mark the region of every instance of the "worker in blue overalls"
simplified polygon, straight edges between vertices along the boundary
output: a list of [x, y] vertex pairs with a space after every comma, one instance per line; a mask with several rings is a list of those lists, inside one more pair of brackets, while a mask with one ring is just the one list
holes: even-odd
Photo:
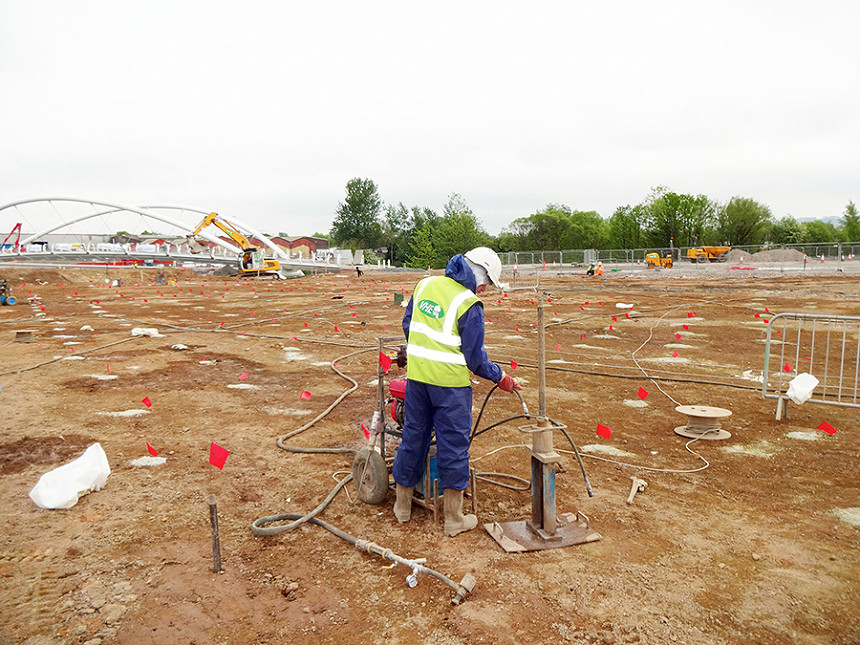
[[456, 255], [449, 260], [444, 276], [426, 277], [418, 283], [406, 309], [402, 324], [407, 340], [408, 374], [402, 440], [393, 463], [393, 474], [396, 485], [395, 517], [401, 524], [410, 520], [413, 488], [421, 480], [434, 428], [436, 437], [438, 474], [443, 494], [445, 535], [452, 536], [477, 527], [476, 515], [462, 515], [463, 494], [469, 483], [469, 440], [472, 421], [472, 393], [470, 373], [497, 383], [502, 390], [510, 392], [521, 387], [497, 365], [490, 361], [484, 348], [484, 326], [483, 305], [475, 293], [482, 293], [490, 283], [501, 289], [501, 262], [495, 251], [479, 246], [463, 255]]

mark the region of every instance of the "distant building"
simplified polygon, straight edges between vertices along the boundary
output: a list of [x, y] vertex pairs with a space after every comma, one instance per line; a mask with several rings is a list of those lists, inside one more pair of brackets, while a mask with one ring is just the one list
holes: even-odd
[[271, 238], [272, 242], [284, 250], [287, 254], [304, 258], [308, 258], [314, 255], [320, 250], [329, 249], [328, 240], [323, 238], [308, 236], [280, 236]]

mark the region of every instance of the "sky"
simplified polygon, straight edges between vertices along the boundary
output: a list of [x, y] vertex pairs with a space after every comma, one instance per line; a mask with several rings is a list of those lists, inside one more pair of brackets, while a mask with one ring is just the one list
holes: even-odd
[[[489, 233], [495, 234], [515, 220], [557, 203], [610, 216], [618, 206], [642, 202], [656, 185], [725, 202], [737, 195], [769, 205], [774, 217], [840, 217], [849, 200], [860, 202], [860, 4], [856, 0], [819, 2], [755, 0], [711, 2], [637, 1], [439, 2], [292, 2], [3, 0], [0, 8], [0, 205], [43, 197], [71, 197], [133, 205], [180, 204], [235, 217], [265, 232], [298, 235], [328, 231], [350, 178], [372, 179], [384, 203], [431, 208], [440, 214], [450, 194], [459, 193]], [[0, 232], [5, 233], [21, 214], [32, 229], [52, 216], [32, 207], [0, 211]]]

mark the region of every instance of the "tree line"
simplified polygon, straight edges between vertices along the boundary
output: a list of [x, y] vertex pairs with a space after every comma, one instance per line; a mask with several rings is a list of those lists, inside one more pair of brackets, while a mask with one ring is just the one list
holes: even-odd
[[339, 247], [373, 249], [392, 264], [423, 268], [442, 268], [452, 255], [482, 245], [489, 246], [499, 252], [513, 251], [686, 247], [713, 245], [774, 245], [808, 243], [830, 243], [860, 241], [860, 213], [850, 200], [838, 225], [818, 220], [799, 222], [790, 216], [775, 219], [766, 205], [745, 197], [734, 197], [724, 204], [702, 195], [680, 194], [658, 186], [639, 204], [619, 206], [608, 220], [595, 211], [579, 211], [562, 204], [549, 204], [541, 211], [516, 219], [495, 237], [488, 234], [461, 195], [452, 192], [439, 213], [427, 207], [383, 203], [375, 183], [371, 179], [354, 178], [347, 183], [345, 200], [339, 202], [328, 238]]

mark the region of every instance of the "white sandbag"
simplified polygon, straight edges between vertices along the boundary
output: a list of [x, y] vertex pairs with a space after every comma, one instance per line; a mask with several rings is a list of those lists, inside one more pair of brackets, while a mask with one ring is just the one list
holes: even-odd
[[92, 491], [100, 490], [111, 472], [105, 452], [98, 442], [89, 447], [80, 457], [69, 463], [43, 474], [29, 495], [33, 502], [42, 509], [67, 509], [75, 505], [80, 497]]
[[790, 400], [797, 404], [802, 404], [811, 398], [814, 389], [819, 383], [818, 379], [809, 373], [800, 373], [791, 381], [786, 394]]

